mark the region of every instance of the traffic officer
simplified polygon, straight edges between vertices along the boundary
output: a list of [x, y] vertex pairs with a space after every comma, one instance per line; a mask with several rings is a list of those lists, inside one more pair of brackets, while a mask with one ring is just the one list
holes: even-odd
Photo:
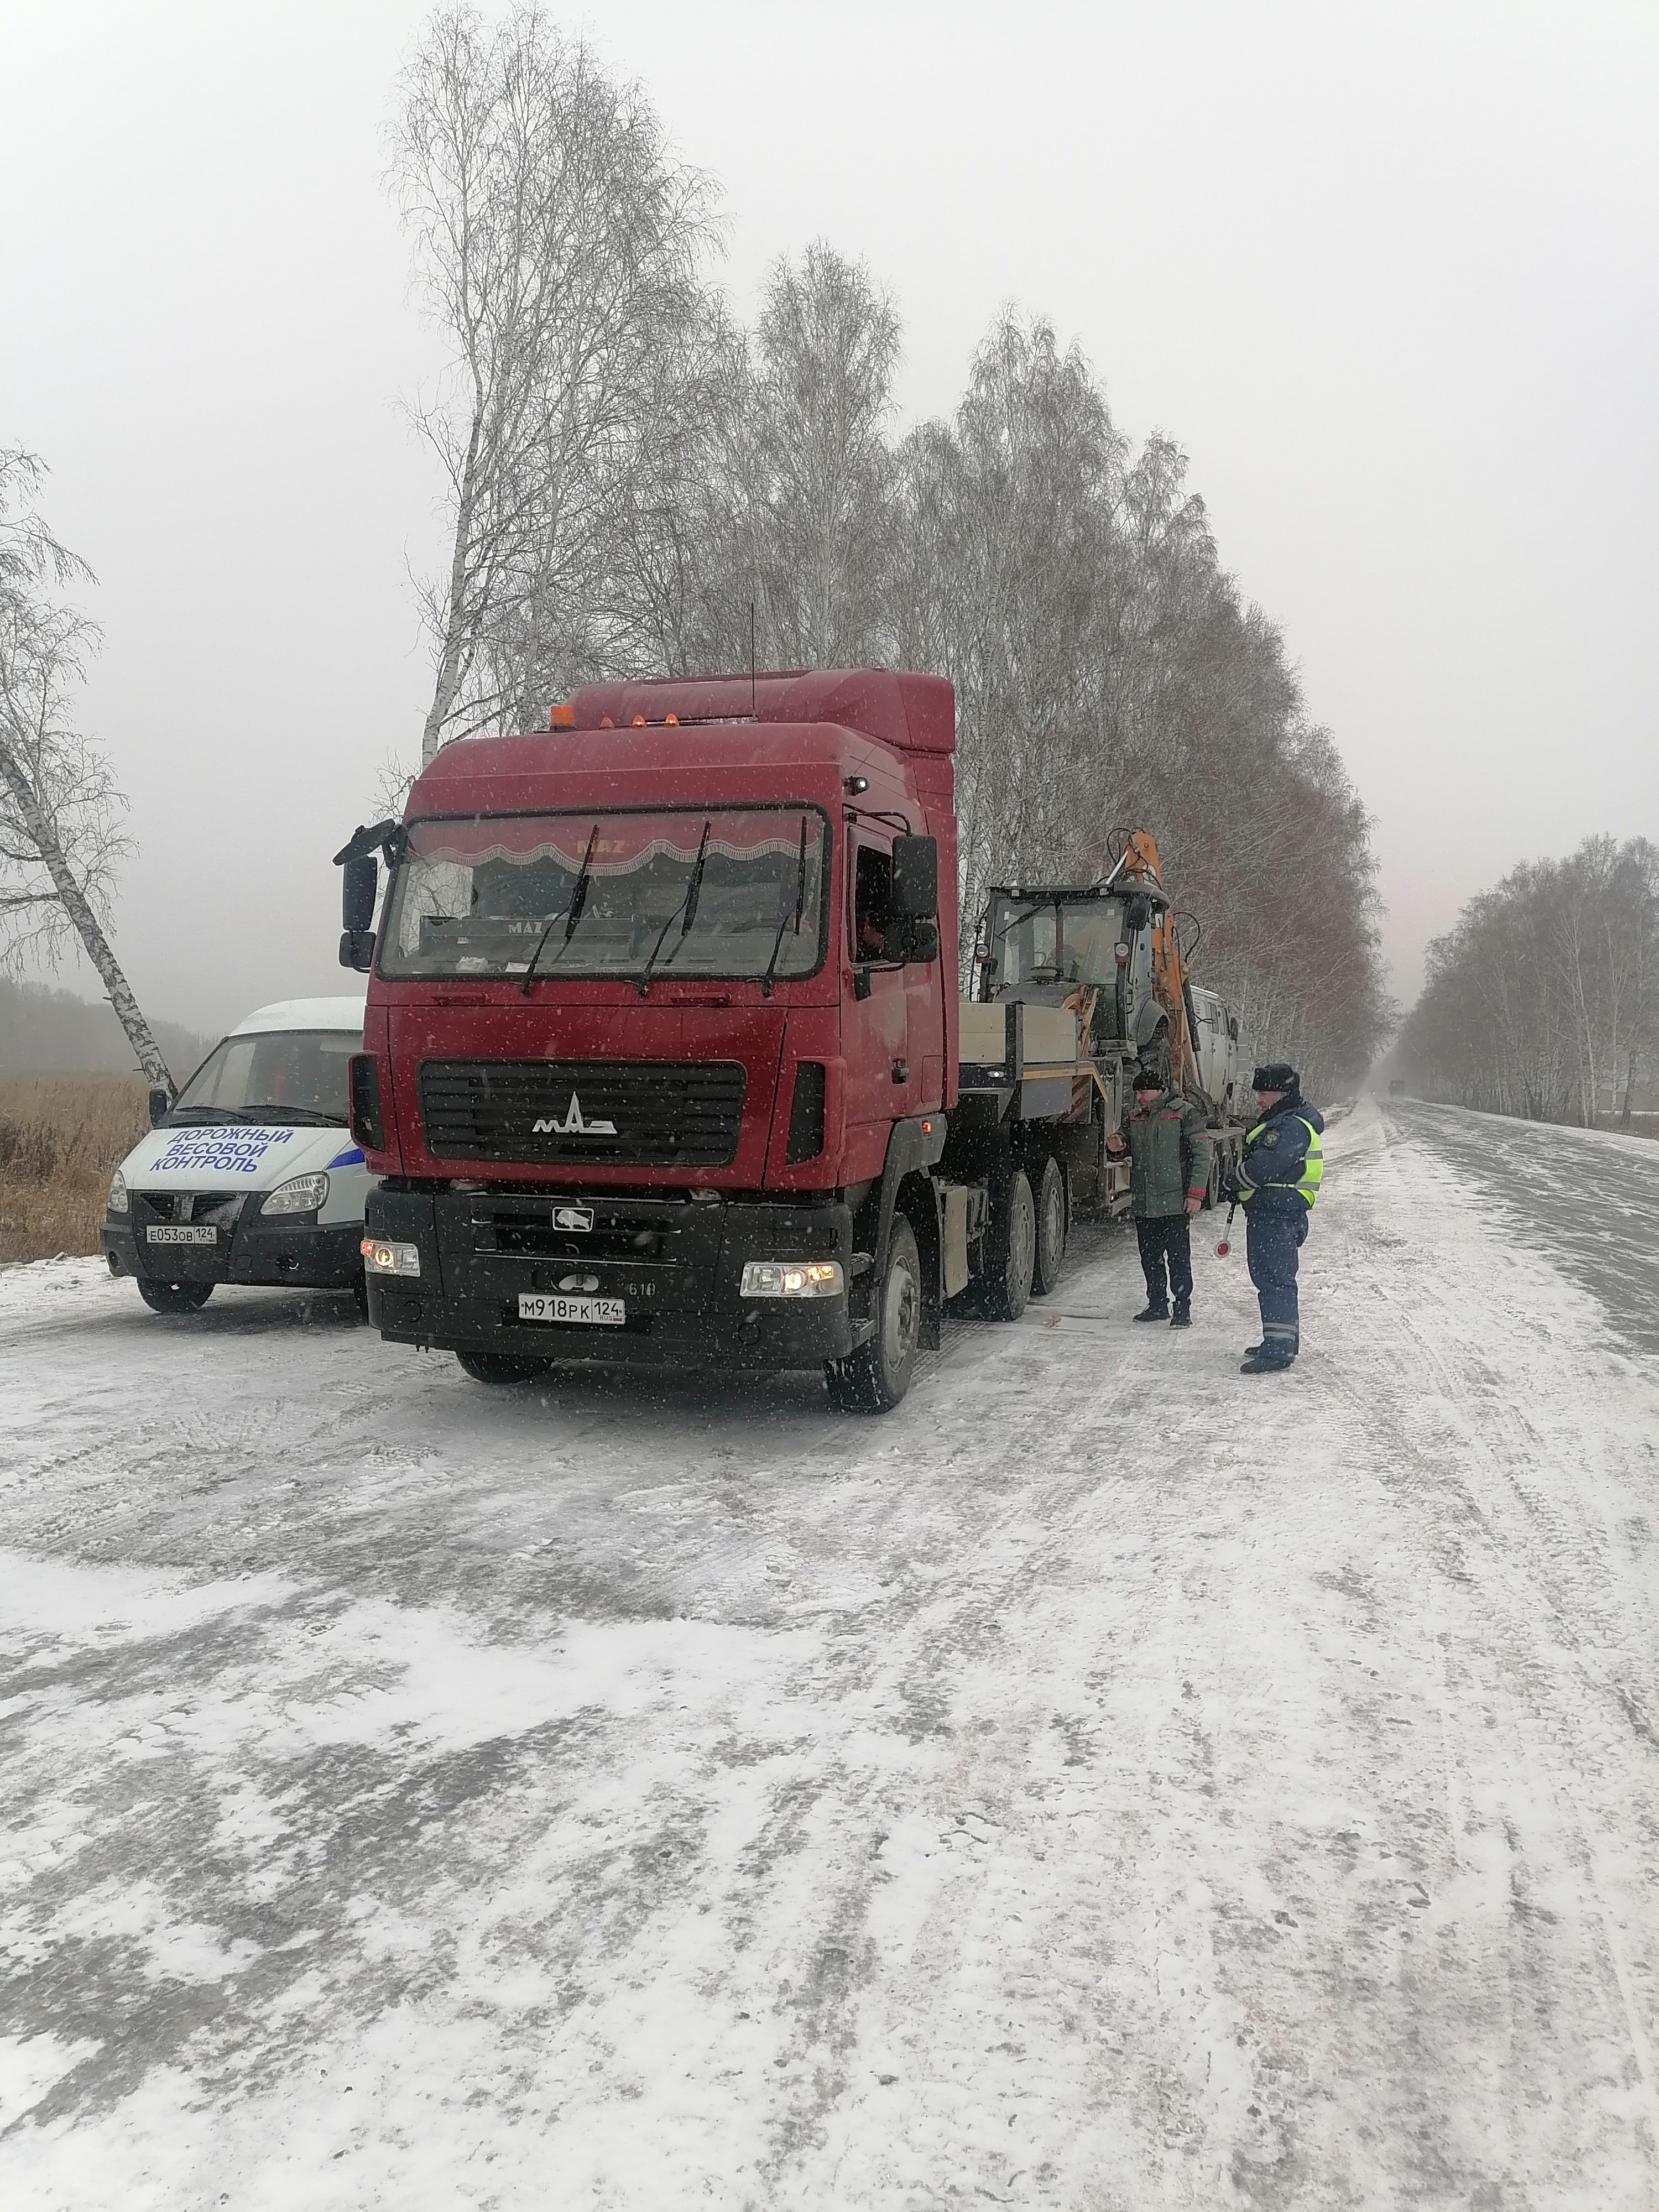
[[[1132, 1200], [1148, 1305], [1132, 1318], [1144, 1323], [1169, 1318], [1171, 1328], [1188, 1328], [1192, 1286], [1189, 1220], [1201, 1207], [1210, 1179], [1211, 1141], [1202, 1109], [1151, 1066], [1142, 1065], [1133, 1077], [1134, 1106], [1127, 1124]], [[1115, 1132], [1106, 1139], [1107, 1151], [1121, 1155], [1125, 1139]]]
[[1246, 1210], [1248, 1270], [1260, 1297], [1261, 1341], [1249, 1349], [1241, 1371], [1256, 1374], [1288, 1368], [1299, 1349], [1298, 1255], [1322, 1178], [1322, 1116], [1302, 1098], [1297, 1071], [1285, 1062], [1256, 1067], [1252, 1079], [1259, 1118], [1246, 1137], [1237, 1179], [1237, 1196]]

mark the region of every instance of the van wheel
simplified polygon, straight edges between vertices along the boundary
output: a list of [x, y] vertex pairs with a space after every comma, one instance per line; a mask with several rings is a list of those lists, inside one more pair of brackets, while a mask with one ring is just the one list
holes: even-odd
[[495, 1385], [509, 1385], [540, 1379], [550, 1372], [554, 1364], [550, 1359], [527, 1355], [509, 1354], [458, 1348], [455, 1356], [464, 1372], [477, 1382]]
[[137, 1286], [142, 1299], [152, 1310], [160, 1314], [178, 1315], [198, 1310], [207, 1303], [214, 1287], [211, 1283], [166, 1283], [139, 1278]]
[[1030, 1183], [1023, 1170], [1016, 1170], [1008, 1186], [1000, 1217], [987, 1235], [988, 1265], [985, 1292], [986, 1307], [993, 1318], [1011, 1322], [1018, 1320], [1025, 1309], [1030, 1292], [1036, 1260], [1036, 1216]]
[[832, 1401], [841, 1410], [873, 1413], [897, 1406], [910, 1385], [919, 1347], [922, 1295], [921, 1263], [915, 1231], [904, 1216], [896, 1213], [889, 1235], [886, 1260], [876, 1308], [876, 1331], [871, 1340], [843, 1361], [826, 1364], [826, 1378]]
[[1036, 1204], [1035, 1242], [1031, 1296], [1046, 1296], [1056, 1285], [1063, 1259], [1067, 1232], [1067, 1202], [1065, 1175], [1058, 1161], [1050, 1156], [1046, 1161], [1039, 1182]]

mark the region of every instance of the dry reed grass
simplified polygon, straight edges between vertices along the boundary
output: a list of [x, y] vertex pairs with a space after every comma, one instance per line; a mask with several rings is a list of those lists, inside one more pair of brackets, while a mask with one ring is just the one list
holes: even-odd
[[95, 1254], [111, 1174], [148, 1126], [147, 1085], [137, 1075], [0, 1076], [0, 1264], [72, 1254]]

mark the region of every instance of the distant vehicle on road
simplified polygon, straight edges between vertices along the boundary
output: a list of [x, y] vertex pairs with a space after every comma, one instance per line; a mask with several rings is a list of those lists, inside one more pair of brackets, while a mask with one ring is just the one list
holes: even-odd
[[112, 1181], [100, 1240], [112, 1275], [132, 1277], [145, 1304], [159, 1313], [178, 1314], [202, 1307], [218, 1283], [354, 1290], [363, 1304], [362, 1245], [365, 1200], [372, 1179], [348, 1127], [348, 1066], [362, 1047], [363, 1000], [341, 996], [284, 1001], [258, 1010], [219, 1043], [171, 1103], [159, 1085], [150, 1094], [152, 1129], [125, 1158]]
[[1389, 1079], [1389, 1089], [1390, 1096], [1404, 1096], [1407, 1088], [1406, 1081], [1402, 1079], [1396, 1078]]

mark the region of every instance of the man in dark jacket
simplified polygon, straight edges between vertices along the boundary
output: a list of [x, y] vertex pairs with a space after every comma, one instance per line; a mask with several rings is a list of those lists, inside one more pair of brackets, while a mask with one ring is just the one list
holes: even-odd
[[1322, 1176], [1322, 1116], [1301, 1097], [1298, 1073], [1286, 1063], [1270, 1063], [1256, 1069], [1252, 1078], [1259, 1118], [1247, 1135], [1237, 1177], [1237, 1197], [1246, 1210], [1248, 1266], [1260, 1302], [1262, 1336], [1247, 1354], [1242, 1372], [1279, 1371], [1291, 1364], [1299, 1350], [1298, 1255]]
[[[1188, 1327], [1192, 1284], [1189, 1221], [1203, 1203], [1210, 1176], [1211, 1143], [1202, 1109], [1149, 1068], [1141, 1067], [1133, 1077], [1134, 1107], [1127, 1123], [1132, 1202], [1149, 1303], [1133, 1319], [1141, 1323], [1169, 1319], [1171, 1327]], [[1126, 1146], [1115, 1132], [1106, 1139], [1108, 1151], [1121, 1154]]]

